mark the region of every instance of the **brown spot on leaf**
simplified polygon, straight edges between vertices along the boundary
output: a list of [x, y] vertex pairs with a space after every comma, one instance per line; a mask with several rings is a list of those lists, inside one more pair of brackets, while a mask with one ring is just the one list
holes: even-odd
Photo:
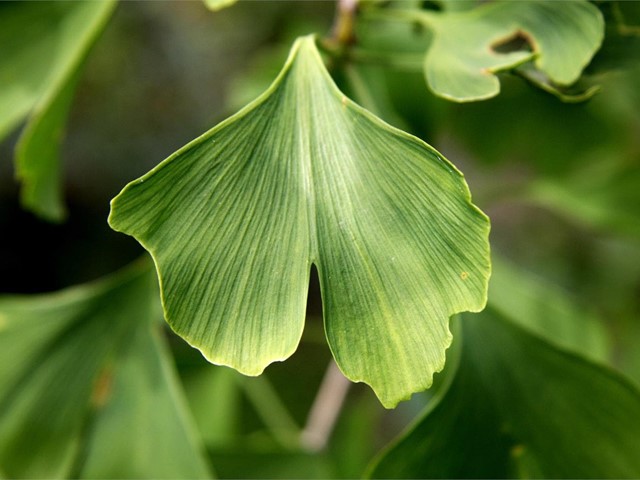
[[112, 368], [106, 366], [101, 372], [95, 381], [91, 395], [90, 402], [93, 407], [98, 409], [103, 407], [108, 401], [112, 393], [113, 373]]
[[513, 458], [517, 458], [522, 456], [525, 450], [525, 446], [521, 444], [517, 444], [512, 447], [510, 453], [512, 457]]

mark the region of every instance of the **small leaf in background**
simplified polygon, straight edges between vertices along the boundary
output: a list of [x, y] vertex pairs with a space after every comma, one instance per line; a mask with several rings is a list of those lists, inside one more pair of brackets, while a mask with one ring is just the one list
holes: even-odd
[[640, 476], [640, 395], [637, 389], [613, 371], [556, 348], [489, 310], [475, 316], [466, 315], [461, 322], [462, 354], [457, 372], [448, 390], [428, 410], [424, 417], [381, 457], [370, 473], [375, 478], [635, 478]]
[[[428, 85], [436, 95], [453, 101], [464, 102], [491, 98], [499, 93], [500, 84], [495, 72], [513, 69], [533, 58], [535, 67], [548, 81], [550, 87], [572, 85], [601, 45], [604, 33], [603, 17], [595, 6], [583, 0], [567, 2], [530, 1], [522, 2], [493, 2], [468, 11], [456, 12], [414, 12], [414, 18], [433, 30], [433, 38], [425, 59], [424, 69]], [[535, 79], [539, 77], [527, 75]]]
[[583, 102], [591, 98], [601, 90], [600, 85], [573, 85], [570, 87], [565, 87], [556, 84], [542, 71], [537, 69], [532, 61], [519, 66], [515, 69], [515, 73], [519, 75], [535, 86], [555, 96], [560, 100], [566, 103], [578, 103]]
[[60, 92], [48, 99], [49, 101], [39, 106], [39, 111], [33, 114], [22, 134], [16, 147], [15, 156], [16, 177], [22, 181], [21, 198], [22, 206], [44, 218], [53, 221], [63, 220], [67, 214], [62, 197], [63, 185], [63, 173], [60, 163], [59, 152], [63, 135], [64, 123], [72, 101], [78, 75], [74, 74], [75, 79], [69, 79]]
[[187, 145], [144, 176], [126, 186], [113, 201], [109, 224], [116, 230], [132, 235], [154, 256], [160, 277], [165, 316], [171, 327], [215, 364], [229, 365], [248, 375], [259, 375], [270, 362], [284, 360], [295, 351], [302, 332], [311, 264], [316, 264], [321, 284], [327, 338], [338, 365], [349, 379], [369, 383], [387, 408], [431, 385], [433, 373], [444, 367], [444, 353], [450, 342], [449, 317], [456, 312], [483, 309], [489, 273], [488, 220], [471, 202], [468, 188], [460, 172], [423, 141], [387, 125], [342, 95], [327, 72], [311, 36], [298, 39], [282, 72], [266, 93], [236, 115]]
[[89, 50], [105, 26], [115, 6], [115, 0], [85, 2], [6, 2], [0, 8], [0, 44], [2, 48], [0, 61], [0, 140], [10, 133], [27, 116], [27, 125], [19, 141], [15, 160], [16, 176], [22, 183], [21, 200], [25, 208], [50, 221], [62, 221], [66, 214], [62, 197], [59, 151], [64, 129], [63, 125], [71, 103], [79, 70]]
[[203, 478], [209, 476], [198, 438], [194, 434], [168, 351], [161, 336], [156, 281], [147, 263], [136, 265], [98, 282], [51, 294], [32, 296], [7, 296], [0, 299], [0, 469], [11, 478]]

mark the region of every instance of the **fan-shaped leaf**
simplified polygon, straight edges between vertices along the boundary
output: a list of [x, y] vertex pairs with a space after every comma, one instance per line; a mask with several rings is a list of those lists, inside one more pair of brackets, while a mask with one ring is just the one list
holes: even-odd
[[301, 336], [311, 263], [317, 266], [322, 288], [326, 333], [337, 363], [348, 378], [370, 384], [385, 406], [391, 406], [430, 385], [433, 373], [443, 367], [445, 350], [449, 344], [448, 316], [463, 310], [483, 309], [489, 272], [488, 220], [470, 201], [470, 195], [461, 173], [424, 142], [389, 126], [343, 96], [329, 77], [311, 36], [296, 41], [286, 65], [270, 89], [248, 107], [175, 153], [152, 171], [127, 186], [112, 202], [110, 226], [136, 237], [154, 257], [159, 274], [166, 318], [175, 330], [214, 363], [229, 365], [248, 375], [258, 375], [269, 363], [287, 358], [295, 349]]
[[66, 213], [62, 200], [58, 149], [62, 138], [63, 127], [71, 102], [79, 70], [89, 50], [104, 27], [115, 6], [115, 0], [102, 0], [87, 2], [4, 2], [0, 7], [0, 43], [2, 50], [0, 57], [0, 140], [16, 127], [26, 116], [30, 116], [16, 151], [16, 175], [22, 183], [21, 199], [24, 206], [47, 220], [61, 221]]
[[635, 478], [640, 474], [640, 394], [634, 386], [614, 372], [551, 345], [488, 310], [475, 317], [465, 316], [462, 320], [462, 353], [457, 371], [448, 389], [406, 435], [387, 451], [372, 470], [373, 478]]
[[[553, 83], [564, 86], [574, 83], [600, 46], [604, 35], [604, 21], [598, 9], [587, 1], [575, 0], [564, 2], [534, 1], [517, 1], [495, 2], [472, 10], [460, 12], [423, 12], [415, 14], [415, 18], [433, 30], [433, 38], [425, 60], [424, 70], [428, 84], [435, 94], [454, 101], [471, 101], [489, 98], [498, 95], [500, 84], [495, 72], [512, 69], [534, 57], [536, 66], [548, 81], [548, 88], [553, 88]], [[513, 40], [507, 51], [501, 52], [499, 46]]]
[[208, 475], [207, 468], [191, 429], [166, 348], [157, 328], [160, 314], [155, 282], [149, 265], [136, 266], [97, 283], [74, 288], [58, 293], [34, 296], [15, 296], [0, 298], [0, 467], [10, 478], [60, 478], [71, 477], [94, 478], [202, 478]]

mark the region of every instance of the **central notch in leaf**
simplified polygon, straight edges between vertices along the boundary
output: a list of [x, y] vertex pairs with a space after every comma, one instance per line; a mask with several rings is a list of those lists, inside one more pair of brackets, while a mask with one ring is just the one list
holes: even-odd
[[348, 379], [369, 383], [387, 408], [431, 385], [433, 373], [442, 369], [451, 337], [448, 326], [450, 315], [463, 311], [479, 311], [484, 307], [490, 270], [488, 218], [471, 203], [469, 191], [461, 173], [432, 148], [420, 140], [390, 126], [346, 98], [337, 88], [324, 66], [313, 37], [298, 38], [281, 73], [269, 89], [249, 106], [176, 152], [144, 176], [126, 186], [112, 202], [111, 227], [133, 236], [152, 254], [157, 267], [166, 319], [173, 329], [214, 364], [228, 365], [247, 375], [259, 375], [269, 363], [286, 359], [295, 351], [302, 333], [311, 264], [315, 264], [320, 278], [326, 336], [337, 363]]

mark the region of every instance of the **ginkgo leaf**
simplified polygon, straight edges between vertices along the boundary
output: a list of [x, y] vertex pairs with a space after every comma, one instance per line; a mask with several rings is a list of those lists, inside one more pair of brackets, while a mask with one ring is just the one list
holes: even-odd
[[0, 298], [0, 469], [10, 478], [204, 478], [208, 476], [208, 468], [187, 412], [168, 351], [158, 329], [161, 324], [156, 281], [147, 262], [133, 266], [98, 282], [55, 293], [33, 296], [6, 296]]
[[[500, 84], [495, 72], [512, 69], [534, 58], [535, 67], [549, 80], [560, 86], [570, 85], [575, 82], [600, 46], [604, 36], [604, 21], [597, 7], [583, 0], [556, 2], [528, 0], [524, 1], [498, 1], [470, 10], [459, 12], [413, 12], [411, 16], [431, 29], [433, 37], [425, 59], [424, 69], [428, 85], [436, 95], [455, 101], [474, 101], [493, 97], [499, 93]], [[501, 52], [499, 46], [512, 40], [522, 40], [523, 45], [515, 45], [513, 51]]]
[[543, 72], [535, 67], [531, 61], [519, 66], [515, 69], [515, 73], [525, 79], [531, 84], [555, 96], [562, 101], [566, 103], [579, 103], [588, 100], [601, 91], [600, 85], [573, 85], [570, 87], [564, 87], [554, 84], [548, 76]]
[[294, 353], [302, 333], [310, 267], [315, 264], [320, 278], [326, 334], [337, 363], [348, 379], [369, 383], [387, 408], [432, 384], [432, 374], [443, 367], [445, 351], [451, 340], [447, 319], [456, 312], [484, 308], [490, 266], [487, 217], [471, 204], [469, 191], [461, 173], [430, 146], [412, 136], [391, 127], [341, 95], [325, 68], [312, 36], [295, 42], [284, 69], [269, 89], [245, 109], [179, 150], [143, 177], [128, 184], [113, 201], [109, 221], [112, 228], [134, 236], [152, 255], [159, 273], [165, 317], [173, 329], [214, 363], [228, 365], [248, 375], [259, 375], [270, 362], [283, 360]]
[[59, 221], [64, 219], [67, 214], [62, 194], [63, 188], [62, 171], [59, 152], [63, 136], [64, 123], [73, 98], [78, 75], [76, 72], [73, 79], [68, 79], [60, 91], [51, 96], [39, 106], [39, 111], [33, 114], [28, 124], [25, 128], [16, 147], [15, 156], [16, 176], [22, 183], [20, 195], [22, 206], [27, 209], [50, 221]]
[[0, 43], [2, 50], [0, 57], [0, 140], [9, 133], [27, 116], [27, 124], [18, 144], [15, 161], [17, 178], [22, 182], [21, 201], [24, 206], [38, 215], [52, 221], [62, 220], [66, 214], [62, 198], [58, 149], [62, 140], [63, 127], [72, 99], [80, 68], [88, 52], [108, 21], [116, 4], [115, 0], [103, 0], [87, 2], [3, 2], [0, 13]]
[[456, 337], [456, 342], [461, 341], [461, 355], [450, 383], [417, 423], [379, 458], [370, 471], [372, 478], [637, 478], [640, 474], [640, 393], [637, 388], [614, 371], [553, 346], [488, 309], [475, 317], [465, 316], [461, 322], [462, 335]]

